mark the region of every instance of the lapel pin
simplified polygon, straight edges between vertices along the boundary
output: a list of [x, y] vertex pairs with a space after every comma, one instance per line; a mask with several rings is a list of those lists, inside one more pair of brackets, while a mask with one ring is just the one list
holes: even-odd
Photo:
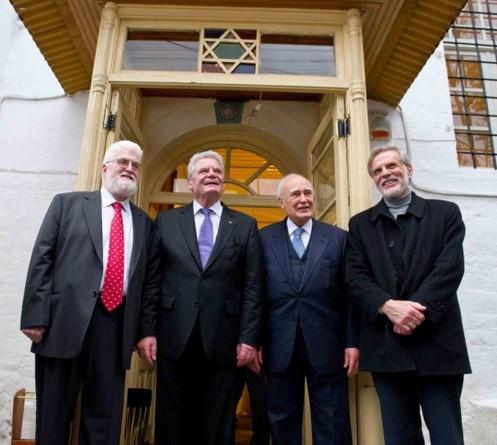
[[232, 224], [232, 221], [230, 220], [227, 222], [230, 224]]

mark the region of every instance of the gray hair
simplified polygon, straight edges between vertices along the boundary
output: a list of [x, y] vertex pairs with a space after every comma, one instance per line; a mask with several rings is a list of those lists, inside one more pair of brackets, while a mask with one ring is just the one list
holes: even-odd
[[279, 182], [277, 186], [276, 195], [277, 197], [281, 199], [283, 190], [286, 184], [289, 180], [294, 178], [296, 177], [300, 177], [306, 179], [311, 185], [313, 191], [314, 193], [314, 188], [311, 182], [305, 177], [299, 174], [295, 173], [292, 173], [285, 175]]
[[398, 154], [401, 161], [405, 166], [412, 167], [412, 163], [409, 157], [405, 151], [401, 150], [398, 146], [392, 145], [385, 145], [383, 146], [379, 146], [373, 149], [370, 154], [367, 162], [367, 166], [368, 172], [371, 177], [373, 176], [372, 168], [372, 164], [375, 157], [381, 153], [389, 151], [394, 151]]
[[187, 170], [189, 180], [195, 172], [196, 163], [202, 159], [212, 159], [216, 160], [221, 168], [221, 169], [224, 174], [224, 162], [222, 156], [218, 153], [212, 150], [209, 150], [197, 153], [192, 156], [188, 164]]
[[102, 164], [105, 164], [114, 160], [119, 157], [122, 151], [130, 151], [135, 153], [141, 164], [143, 157], [143, 151], [139, 145], [134, 142], [127, 140], [121, 140], [113, 143], [106, 150]]

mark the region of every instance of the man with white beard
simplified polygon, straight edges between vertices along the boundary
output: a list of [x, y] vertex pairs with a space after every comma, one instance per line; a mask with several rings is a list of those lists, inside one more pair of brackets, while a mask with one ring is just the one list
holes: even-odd
[[147, 291], [146, 273], [152, 223], [144, 212], [130, 203], [129, 199], [137, 190], [142, 158], [142, 149], [131, 141], [119, 141], [110, 145], [104, 157], [102, 167], [102, 187], [99, 191], [66, 193], [55, 196], [48, 210], [35, 243], [27, 276], [21, 319], [21, 331], [32, 340], [32, 350], [35, 354], [35, 377], [37, 398], [36, 417], [36, 445], [67, 445], [78, 392], [82, 386], [81, 417], [79, 439], [80, 445], [118, 445], [119, 441], [123, 399], [125, 369], [129, 367], [133, 348], [136, 342], [139, 318], [143, 296]]

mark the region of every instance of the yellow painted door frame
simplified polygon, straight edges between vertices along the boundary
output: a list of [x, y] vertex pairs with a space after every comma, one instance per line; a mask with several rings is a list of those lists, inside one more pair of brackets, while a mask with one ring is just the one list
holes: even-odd
[[[350, 216], [370, 206], [371, 202], [371, 188], [366, 172], [366, 163], [369, 152], [369, 143], [361, 13], [355, 9], [347, 11], [273, 10], [249, 8], [242, 14], [235, 8], [200, 8], [118, 5], [107, 1], [102, 13], [84, 130], [77, 187], [81, 190], [97, 189], [100, 184], [100, 165], [105, 149], [118, 134], [127, 134], [121, 125], [124, 120], [128, 122], [127, 131], [134, 139], [143, 144], [146, 139], [141, 135], [137, 118], [126, 112], [126, 102], [122, 96], [124, 89], [136, 90], [142, 87], [204, 89], [213, 88], [240, 91], [292, 91], [323, 94], [334, 98], [330, 113], [334, 122], [339, 115], [348, 120], [350, 135], [346, 138], [339, 138], [334, 142], [336, 203], [336, 220], [339, 226], [345, 227]], [[288, 76], [238, 77], [234, 75], [198, 73], [175, 75], [146, 71], [123, 72], [121, 68], [126, 33], [129, 26], [154, 29], [159, 25], [166, 29], [197, 28], [199, 22], [209, 26], [251, 26], [289, 32], [312, 33], [328, 31], [335, 35], [337, 75], [333, 78], [307, 78], [303, 76]], [[116, 113], [118, 132], [105, 130], [102, 123], [109, 112]], [[374, 445], [367, 438], [359, 434], [358, 445]], [[306, 445], [312, 444], [306, 429]], [[140, 192], [138, 203], [143, 202], [145, 198]], [[360, 424], [360, 417], [355, 423]], [[353, 417], [357, 414], [354, 408]]]

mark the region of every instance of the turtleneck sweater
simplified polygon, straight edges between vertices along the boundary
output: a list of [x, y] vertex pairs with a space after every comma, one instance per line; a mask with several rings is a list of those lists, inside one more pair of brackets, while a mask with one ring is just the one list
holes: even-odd
[[389, 211], [396, 220], [398, 215], [402, 215], [405, 214], [411, 202], [412, 198], [412, 193], [410, 190], [405, 196], [398, 198], [383, 198], [384, 201]]

